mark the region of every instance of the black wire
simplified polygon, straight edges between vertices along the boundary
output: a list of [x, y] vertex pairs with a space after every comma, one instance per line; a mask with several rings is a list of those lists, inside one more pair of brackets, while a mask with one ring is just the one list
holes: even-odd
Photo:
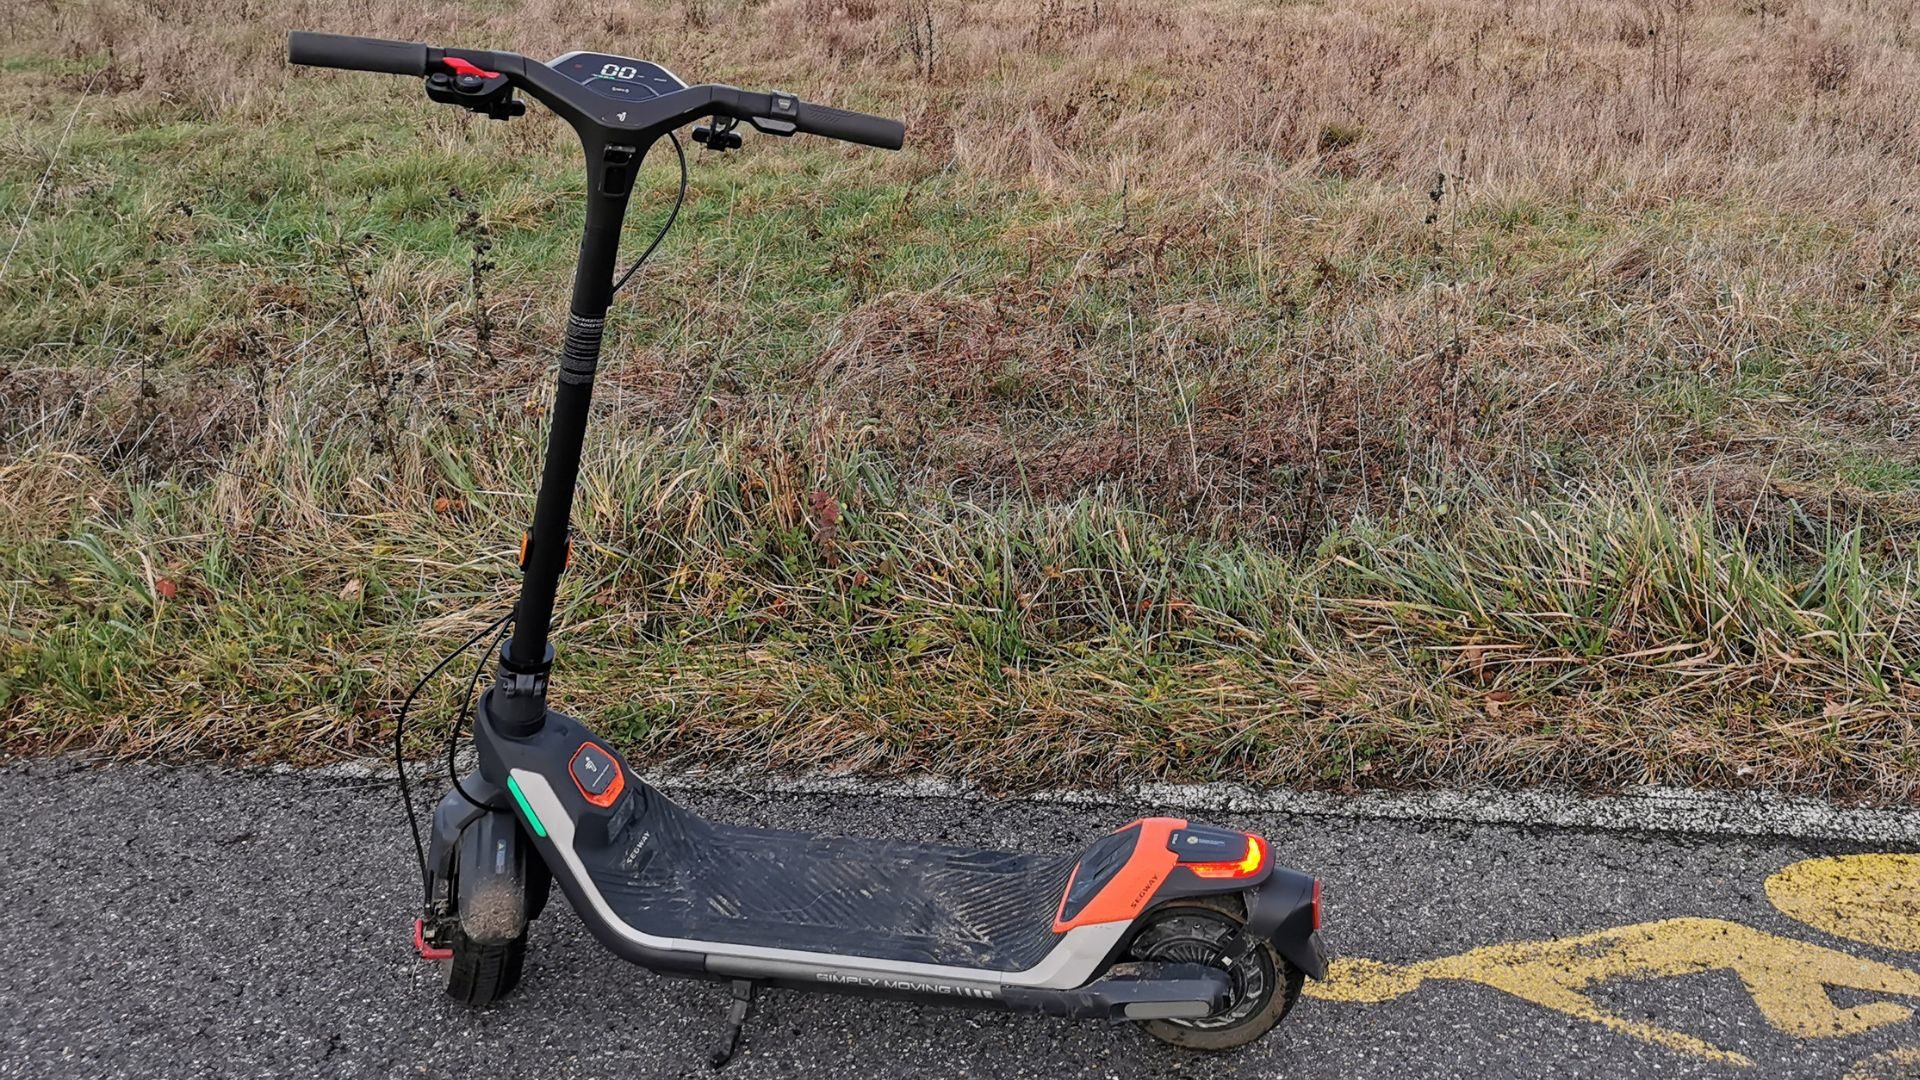
[[478, 631], [464, 643], [446, 655], [425, 675], [418, 681], [404, 700], [397, 715], [393, 749], [400, 790], [410, 826], [425, 899], [431, 901], [425, 846], [422, 839], [417, 811], [413, 802], [404, 759], [404, 733], [411, 706], [421, 690], [453, 661], [485, 636], [499, 629], [511, 620], [513, 613], [510, 609], [498, 619]]
[[617, 293], [640, 268], [656, 251], [676, 221], [687, 194], [688, 186], [688, 164], [684, 148], [674, 132], [668, 132], [668, 137], [677, 155], [680, 173], [678, 194], [668, 217], [646, 250], [621, 276], [613, 285], [612, 293]]
[[482, 810], [489, 810], [494, 808], [476, 799], [463, 788], [457, 771], [456, 758], [459, 735], [471, 714], [480, 677], [488, 660], [498, 653], [500, 643], [513, 624], [510, 616], [500, 627], [488, 649], [483, 652], [477, 661], [459, 712], [450, 726], [447, 743], [447, 765], [449, 778], [454, 789], [471, 805]]

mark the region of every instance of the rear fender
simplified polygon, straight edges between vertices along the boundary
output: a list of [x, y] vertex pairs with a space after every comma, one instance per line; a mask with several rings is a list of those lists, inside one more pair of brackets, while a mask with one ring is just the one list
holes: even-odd
[[1317, 931], [1318, 884], [1312, 876], [1276, 865], [1265, 880], [1245, 893], [1248, 916], [1245, 932], [1269, 941], [1286, 960], [1317, 980], [1324, 980], [1326, 972], [1326, 955]]

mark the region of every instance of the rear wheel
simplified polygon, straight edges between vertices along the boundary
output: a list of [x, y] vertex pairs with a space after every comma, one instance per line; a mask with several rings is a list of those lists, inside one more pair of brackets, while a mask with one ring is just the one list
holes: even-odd
[[1218, 1051], [1240, 1048], [1264, 1035], [1282, 1020], [1298, 998], [1304, 979], [1303, 973], [1285, 960], [1269, 942], [1239, 936], [1247, 918], [1243, 901], [1238, 895], [1182, 900], [1157, 908], [1131, 945], [1130, 955], [1133, 960], [1201, 964], [1227, 970], [1233, 984], [1232, 998], [1226, 1009], [1214, 1015], [1195, 1019], [1161, 1019], [1144, 1022], [1147, 1032], [1160, 1041], [1187, 1049]]
[[470, 1006], [486, 1006], [505, 996], [517, 985], [522, 972], [527, 941], [524, 928], [517, 937], [504, 942], [476, 942], [461, 931], [454, 931], [453, 958], [446, 962], [447, 974], [446, 991], [449, 996]]

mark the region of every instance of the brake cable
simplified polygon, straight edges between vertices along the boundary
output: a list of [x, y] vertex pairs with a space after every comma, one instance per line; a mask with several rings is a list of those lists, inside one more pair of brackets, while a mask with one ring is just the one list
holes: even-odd
[[422, 837], [418, 814], [413, 801], [404, 758], [404, 732], [412, 704], [423, 688], [452, 662], [487, 635], [502, 629], [512, 620], [514, 611], [510, 610], [473, 634], [466, 642], [448, 653], [418, 681], [403, 701], [397, 715], [393, 747], [394, 761], [401, 794], [408, 818], [426, 902], [431, 902], [426, 852]]
[[611, 290], [615, 295], [653, 255], [675, 223], [686, 198], [688, 187], [688, 163], [684, 149], [676, 133], [669, 131], [667, 136], [677, 155], [680, 174], [678, 193], [668, 216], [653, 240], [642, 254], [615, 282]]
[[447, 742], [447, 769], [452, 786], [468, 804], [482, 810], [495, 809], [471, 795], [464, 787], [458, 773], [456, 759], [459, 737], [473, 711], [476, 690], [487, 660], [499, 653], [501, 643], [514, 623], [510, 617], [500, 626], [488, 648], [480, 655], [470, 679], [459, 710], [449, 726]]

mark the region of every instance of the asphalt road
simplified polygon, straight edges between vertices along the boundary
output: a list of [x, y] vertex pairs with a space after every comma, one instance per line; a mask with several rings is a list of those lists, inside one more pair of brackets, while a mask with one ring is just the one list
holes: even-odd
[[[765, 995], [727, 1077], [949, 1077], [1920, 1076], [1920, 908], [1872, 904], [1920, 890], [1920, 863], [1845, 843], [1224, 814], [1267, 835], [1284, 859], [1324, 879], [1328, 941], [1343, 964], [1269, 1039], [1235, 1055], [1205, 1058], [1165, 1048], [1130, 1028], [779, 992]], [[469, 1011], [442, 998], [435, 969], [414, 959], [408, 938], [417, 885], [392, 786], [377, 781], [44, 763], [1, 768], [0, 1077], [653, 1077], [710, 1075], [702, 1059], [723, 1025], [725, 988], [650, 977], [599, 950], [559, 898], [534, 928], [526, 978], [516, 996], [490, 1011]], [[1035, 848], [1065, 848], [1151, 808], [708, 792], [680, 797], [703, 812], [759, 824]]]

